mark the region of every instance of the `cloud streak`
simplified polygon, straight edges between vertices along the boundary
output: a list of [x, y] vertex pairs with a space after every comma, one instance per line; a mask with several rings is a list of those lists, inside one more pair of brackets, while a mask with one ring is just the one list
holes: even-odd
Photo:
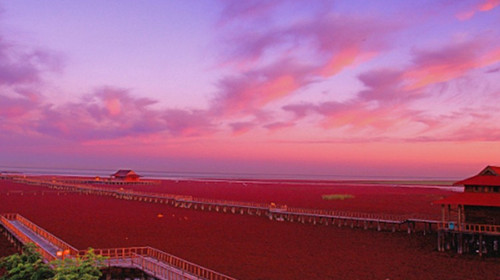
[[462, 21], [469, 20], [474, 17], [474, 15], [480, 12], [487, 12], [492, 10], [499, 6], [500, 6], [500, 0], [481, 0], [474, 6], [468, 10], [463, 11], [457, 14], [456, 13], [456, 18]]
[[[357, 92], [356, 96], [344, 101], [326, 101], [318, 103], [305, 102], [288, 104], [281, 108], [286, 112], [292, 113], [294, 119], [299, 120], [315, 115], [322, 117], [321, 124], [327, 130], [346, 128], [357, 131], [364, 131], [366, 139], [385, 139], [389, 138], [404, 139], [418, 139], [428, 141], [447, 141], [454, 139], [461, 141], [493, 141], [500, 140], [497, 133], [491, 131], [500, 128], [493, 120], [498, 117], [498, 113], [490, 110], [488, 114], [477, 114], [477, 112], [485, 112], [484, 105], [466, 104], [457, 100], [458, 104], [445, 104], [441, 106], [454, 106], [452, 113], [446, 113], [436, 114], [435, 110], [421, 108], [417, 109], [416, 104], [432, 99], [436, 100], [443, 93], [433, 91], [433, 86], [450, 82], [463, 77], [475, 71], [500, 62], [500, 57], [497, 53], [498, 47], [494, 44], [486, 44], [484, 40], [477, 39], [457, 44], [443, 46], [434, 50], [417, 50], [412, 53], [413, 57], [409, 65], [400, 69], [383, 68], [362, 73], [358, 76], [358, 80], [364, 85], [364, 89]], [[489, 70], [493, 74], [497, 72]]]
[[[43, 87], [45, 73], [60, 71], [64, 65], [63, 60], [52, 52], [38, 49], [28, 49], [0, 40], [0, 113], [2, 131], [22, 131], [79, 142], [155, 136], [167, 139], [211, 136], [220, 132], [228, 132], [238, 136], [254, 131], [279, 137], [279, 132], [311, 126], [318, 127], [327, 132], [341, 129], [365, 135], [366, 139], [385, 139], [393, 137], [399, 139], [445, 139], [437, 134], [442, 133], [464, 140], [468, 132], [480, 135], [472, 125], [467, 125], [470, 120], [483, 121], [496, 128], [490, 121], [498, 115], [494, 112], [481, 117], [468, 113], [459, 115], [460, 104], [443, 112], [417, 106], [441, 95], [435, 88], [439, 86], [443, 88], [486, 67], [488, 75], [496, 75], [500, 58], [500, 44], [483, 33], [472, 36], [458, 36], [423, 47], [417, 44], [410, 46], [407, 54], [397, 54], [407, 62], [397, 64], [386, 57], [395, 47], [391, 42], [410, 22], [397, 23], [375, 17], [340, 13], [324, 6], [300, 9], [297, 16], [286, 15], [289, 1], [251, 1], [236, 4], [230, 0], [223, 8], [217, 27], [221, 28], [217, 36], [224, 39], [218, 50], [224, 54], [218, 64], [225, 74], [217, 78], [211, 102], [206, 109], [164, 107], [158, 99], [137, 97], [143, 93], [114, 86], [100, 87], [76, 101], [56, 105], [33, 88]], [[311, 88], [331, 86], [324, 92], [341, 92], [344, 81], [328, 84], [347, 72], [354, 78], [357, 88], [347, 98], [341, 99], [335, 93], [318, 96]], [[499, 1], [487, 1], [476, 7], [475, 11], [491, 11], [499, 5]], [[306, 1], [294, 5], [309, 5]], [[478, 125], [488, 131], [487, 125]]]
[[[219, 91], [214, 101], [218, 112], [228, 115], [245, 113], [249, 114], [270, 103], [284, 99], [314, 82], [324, 80], [342, 71], [347, 67], [356, 65], [375, 57], [377, 53], [387, 47], [386, 39], [398, 28], [388, 22], [372, 19], [359, 19], [321, 11], [313, 11], [306, 19], [288, 24], [265, 26], [267, 28], [240, 32], [227, 39], [227, 60], [238, 67], [238, 74], [224, 77], [218, 82]], [[233, 10], [229, 7], [225, 10], [224, 17], [232, 18], [231, 23], [235, 25], [239, 23], [237, 16], [232, 17], [227, 14]], [[279, 10], [279, 6], [275, 5], [263, 7], [264, 10], [270, 9]], [[248, 21], [248, 16], [244, 16], [244, 21]], [[308, 57], [306, 64], [303, 57]], [[252, 6], [251, 11], [256, 8]]]

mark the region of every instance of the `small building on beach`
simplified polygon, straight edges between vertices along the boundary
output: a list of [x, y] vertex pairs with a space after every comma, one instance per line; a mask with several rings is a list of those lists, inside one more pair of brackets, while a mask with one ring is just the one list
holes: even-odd
[[433, 203], [441, 205], [442, 215], [438, 230], [438, 251], [444, 251], [450, 249], [456, 249], [458, 253], [476, 252], [480, 255], [486, 253], [490, 255], [500, 256], [499, 241], [500, 243], [500, 167], [492, 166], [487, 166], [478, 174], [469, 178], [457, 182], [453, 185], [460, 186], [464, 186], [464, 192], [453, 195]]
[[139, 181], [139, 179], [141, 176], [136, 173], [132, 170], [127, 170], [121, 169], [111, 175], [111, 178], [130, 182], [134, 182]]

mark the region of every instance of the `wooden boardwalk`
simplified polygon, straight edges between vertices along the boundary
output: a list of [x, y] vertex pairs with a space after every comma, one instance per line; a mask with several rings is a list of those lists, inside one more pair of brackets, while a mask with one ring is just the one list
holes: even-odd
[[50, 255], [55, 259], [57, 256], [57, 252], [59, 252], [63, 251], [63, 249], [58, 247], [52, 243], [37, 234], [31, 230], [26, 226], [18, 220], [13, 220], [9, 222], [11, 223], [11, 225], [17, 229], [20, 232], [25, 235], [28, 239], [29, 240], [34, 243], [44, 251]]
[[[138, 269], [156, 279], [163, 280], [197, 280], [201, 279], [218, 280], [236, 280], [236, 279], [190, 262], [150, 247], [130, 247], [126, 248], [100, 249], [95, 249], [94, 253], [106, 257], [105, 264], [109, 267], [121, 267]], [[18, 214], [2, 214], [0, 217], [0, 227], [4, 227], [4, 233], [11, 242], [17, 242], [23, 244], [32, 243], [36, 245], [38, 251], [46, 262], [62, 258], [72, 258], [80, 256], [84, 256], [87, 252], [86, 250], [78, 250], [58, 238], [25, 218]]]
[[183, 195], [144, 192], [110, 188], [106, 188], [85, 184], [77, 184], [73, 182], [24, 177], [13, 177], [12, 179], [21, 183], [43, 186], [58, 191], [67, 191], [93, 195], [110, 196], [119, 199], [165, 204], [170, 206], [189, 209], [246, 215], [254, 215], [267, 217], [272, 220], [328, 225], [347, 226], [366, 229], [387, 230], [393, 231], [406, 230], [409, 234], [421, 230], [424, 234], [436, 230], [440, 221], [436, 220], [411, 216], [393, 215], [319, 209], [313, 209], [290, 207], [283, 205], [237, 201], [222, 200], [199, 198]]

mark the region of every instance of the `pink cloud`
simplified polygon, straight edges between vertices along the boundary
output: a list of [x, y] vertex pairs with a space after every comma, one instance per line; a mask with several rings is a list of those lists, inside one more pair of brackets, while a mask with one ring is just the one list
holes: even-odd
[[456, 18], [462, 21], [468, 20], [472, 18], [476, 13], [481, 12], [487, 12], [492, 10], [500, 5], [500, 0], [482, 0], [482, 1], [469, 9], [470, 10], [463, 11], [457, 14], [456, 13]]
[[279, 61], [267, 67], [254, 71], [250, 71], [238, 76], [227, 77], [219, 82], [219, 86], [220, 92], [213, 101], [213, 105], [214, 114], [224, 114], [228, 115], [237, 114], [251, 114], [256, 112], [263, 106], [269, 103], [282, 98], [292, 93], [301, 87], [312, 82], [308, 76], [310, 68], [308, 65], [303, 65], [290, 61]]
[[266, 18], [272, 10], [273, 10], [283, 2], [282, 0], [271, 1], [261, 0], [255, 1], [224, 1], [225, 4], [223, 8], [219, 22], [221, 24], [227, 24], [233, 21], [238, 20], [238, 21], [245, 20], [254, 20]]
[[309, 103], [301, 103], [299, 104], [289, 104], [282, 107], [283, 110], [286, 111], [293, 113], [296, 118], [300, 119], [305, 117], [310, 113], [317, 111], [317, 106]]
[[360, 74], [358, 78], [367, 88], [358, 93], [358, 97], [367, 101], [379, 101], [381, 103], [406, 103], [419, 96], [419, 92], [410, 90], [406, 90], [402, 88], [404, 81], [404, 74], [401, 70], [385, 69], [376, 70], [370, 71]]
[[147, 98], [136, 98], [127, 90], [106, 87], [97, 90], [93, 93], [85, 96], [78, 102], [64, 104], [59, 106], [47, 105], [39, 106], [39, 119], [32, 124], [34, 130], [41, 134], [84, 142], [89, 141], [130, 137], [136, 137], [166, 133], [174, 137], [188, 137], [204, 135], [214, 132], [211, 118], [206, 111], [170, 109], [162, 110], [152, 109], [150, 106], [158, 102]]
[[34, 99], [27, 98], [23, 96], [18, 95], [17, 97], [12, 97], [0, 95], [0, 117], [5, 120], [17, 118], [29, 113], [31, 111], [38, 106], [38, 102]]
[[293, 113], [297, 120], [310, 114], [314, 114], [322, 116], [321, 126], [326, 129], [338, 128], [345, 127], [354, 130], [360, 131], [369, 128], [373, 135], [368, 136], [371, 139], [376, 139], [385, 134], [392, 129], [398, 129], [405, 123], [420, 127], [424, 127], [429, 126], [429, 123], [423, 121], [422, 113], [409, 107], [414, 101], [425, 97], [420, 91], [414, 90], [409, 90], [404, 87], [405, 81], [404, 72], [400, 70], [388, 69], [380, 69], [365, 72], [359, 75], [358, 78], [366, 88], [359, 91], [357, 95], [343, 102], [331, 101], [322, 102], [318, 104], [306, 103], [292, 104], [281, 107], [284, 110]]
[[452, 44], [437, 50], [425, 51], [416, 51], [414, 55], [413, 64], [405, 72], [404, 76], [409, 82], [406, 89], [416, 89], [429, 85], [448, 81], [464, 75], [468, 72], [474, 69], [483, 67], [500, 62], [500, 46], [492, 47], [488, 47], [488, 43], [480, 39], [475, 39], [477, 40], [465, 42], [458, 44]]
[[[341, 127], [346, 126], [350, 128], [361, 129], [369, 127], [374, 128], [379, 132], [383, 132], [391, 127], [394, 127], [407, 120], [409, 115], [413, 115], [412, 113], [396, 105], [390, 106], [384, 106], [372, 108], [367, 104], [359, 103], [345, 103], [327, 102], [320, 105], [317, 111], [325, 117], [322, 123], [325, 128]], [[372, 135], [372, 137], [376, 137], [379, 135]]]
[[62, 60], [60, 56], [48, 51], [37, 49], [32, 50], [23, 48], [12, 43], [10, 44], [0, 36], [0, 85], [11, 86], [32, 84], [40, 81], [42, 73], [46, 71], [54, 71], [62, 68]]
[[[213, 102], [213, 109], [220, 114], [250, 114], [271, 102], [282, 99], [315, 81], [337, 74], [346, 67], [356, 65], [373, 57], [380, 50], [386, 47], [385, 40], [397, 27], [379, 20], [365, 20], [333, 15], [327, 12], [322, 11], [301, 21], [282, 26], [268, 26], [264, 29], [259, 29], [246, 32], [240, 30], [233, 40], [226, 42], [230, 47], [228, 52], [230, 61], [236, 64], [245, 64], [248, 70], [243, 70], [238, 74], [225, 77], [219, 81], [219, 91]], [[306, 52], [309, 59], [304, 62], [302, 52]]]
[[280, 122], [275, 122], [264, 125], [264, 128], [268, 129], [269, 131], [274, 132], [285, 129], [291, 127], [292, 127], [296, 124], [293, 122], [286, 122], [278, 121]]
[[264, 29], [245, 31], [238, 29], [238, 33], [225, 41], [229, 48], [225, 50], [229, 61], [238, 63], [252, 61], [256, 62], [270, 51], [285, 49], [288, 54], [296, 52], [305, 46], [310, 53], [310, 58], [320, 56], [324, 62], [317, 65], [325, 73], [335, 73], [352, 64], [361, 58], [365, 60], [373, 56], [377, 51], [387, 47], [385, 41], [389, 35], [400, 28], [396, 25], [390, 24], [379, 19], [359, 19], [351, 17], [343, 17], [321, 11], [301, 21], [284, 26], [268, 26]]
[[163, 114], [163, 118], [165, 122], [165, 127], [170, 134], [174, 136], [182, 136], [186, 137], [199, 136], [210, 134], [216, 131], [215, 126], [212, 122], [212, 117], [206, 111], [200, 110], [191, 110], [167, 109]]
[[489, 11], [495, 8], [500, 5], [500, 0], [486, 0], [479, 6], [479, 10], [484, 12], [485, 11]]
[[231, 123], [230, 126], [233, 132], [233, 135], [240, 135], [245, 133], [249, 131], [255, 127], [257, 125], [253, 122], [234, 122], [236, 123]]
[[353, 67], [360, 63], [368, 60], [375, 56], [375, 52], [362, 52], [356, 48], [353, 47], [342, 50], [338, 53], [332, 56], [329, 62], [324, 65], [320, 71], [321, 76], [326, 77], [333, 76], [341, 71], [345, 68], [349, 66]]

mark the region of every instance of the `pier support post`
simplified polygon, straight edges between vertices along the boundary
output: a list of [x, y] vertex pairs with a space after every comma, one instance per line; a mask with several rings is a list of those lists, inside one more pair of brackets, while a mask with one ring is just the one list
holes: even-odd
[[442, 252], [441, 238], [442, 232], [443, 231], [439, 230], [437, 236], [437, 248], [439, 252]]
[[483, 234], [479, 234], [479, 256], [482, 257], [483, 253]]
[[457, 248], [457, 252], [458, 254], [462, 254], [463, 252], [463, 236], [461, 232], [459, 234], [458, 232]]

